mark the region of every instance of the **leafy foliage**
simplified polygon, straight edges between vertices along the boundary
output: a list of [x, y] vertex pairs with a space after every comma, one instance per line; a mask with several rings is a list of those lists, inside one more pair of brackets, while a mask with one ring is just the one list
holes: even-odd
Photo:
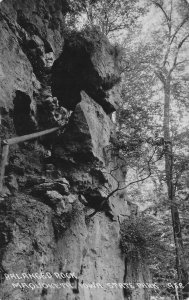
[[[189, 244], [187, 236], [188, 226], [188, 199], [189, 195], [188, 184], [188, 120], [188, 96], [189, 90], [188, 79], [188, 70], [189, 62], [187, 57], [189, 18], [188, 7], [186, 10], [186, 1], [179, 0], [157, 1], [148, 1], [154, 5], [153, 9], [157, 14], [156, 25], [147, 37], [139, 38], [139, 31], [131, 32], [127, 37], [125, 44], [125, 52], [123, 74], [123, 89], [122, 93], [123, 103], [117, 114], [118, 147], [127, 162], [128, 169], [127, 176], [127, 182], [133, 177], [140, 180], [142, 174], [150, 174], [146, 181], [134, 181], [135, 185], [126, 186], [129, 199], [137, 203], [145, 213], [145, 217], [138, 220], [125, 221], [122, 225], [121, 238], [121, 245], [123, 252], [136, 258], [143, 257], [147, 259], [153, 275], [153, 280], [161, 283], [178, 281], [185, 283], [188, 276], [184, 277], [186, 264]], [[177, 224], [178, 236], [185, 249], [176, 254], [177, 244], [172, 236]], [[171, 166], [169, 173], [165, 166], [166, 143], [167, 139], [171, 145], [170, 159], [166, 166]], [[165, 95], [169, 97], [169, 107], [165, 117]], [[170, 190], [167, 178], [171, 178], [172, 192], [168, 194]], [[165, 136], [165, 128], [169, 122], [168, 134]], [[182, 269], [178, 264], [178, 259], [182, 259]], [[175, 215], [170, 213], [174, 204]], [[173, 225], [171, 219], [176, 215]], [[179, 225], [179, 215], [182, 220]], [[145, 206], [150, 209], [145, 210]], [[177, 261], [174, 260], [177, 255]]]
[[[133, 0], [132, 3], [128, 0], [122, 1], [124, 0], [112, 0], [108, 1], [104, 0], [82, 0], [76, 1], [70, 0], [69, 3], [71, 12], [70, 16], [68, 16], [72, 18], [72, 24], [75, 23], [75, 27], [78, 27], [79, 23], [84, 25], [97, 26], [105, 35], [109, 35], [109, 38], [113, 34], [125, 29], [131, 28], [136, 22], [140, 15], [144, 13], [144, 8], [139, 4], [139, 0]], [[80, 18], [78, 23], [78, 17]]]
[[148, 259], [151, 263], [154, 258], [154, 254], [158, 255], [158, 251], [165, 251], [164, 244], [160, 241], [161, 232], [159, 232], [159, 228], [153, 226], [155, 223], [152, 217], [146, 216], [141, 216], [136, 219], [126, 220], [121, 224], [121, 248], [123, 252], [127, 255], [131, 252], [131, 255], [135, 257]]
[[174, 288], [169, 288], [170, 283], [176, 282], [175, 260], [174, 253], [174, 244], [172, 236], [172, 228], [171, 223], [166, 213], [161, 214], [161, 218], [155, 216], [152, 211], [147, 210], [146, 212], [142, 214], [136, 219], [128, 220], [123, 222], [121, 228], [121, 248], [130, 262], [137, 264], [140, 261], [145, 262], [149, 266], [152, 277], [152, 282], [156, 284], [159, 288], [158, 290], [153, 290], [152, 293], [155, 297], [158, 293], [159, 296], [168, 296], [176, 294]]

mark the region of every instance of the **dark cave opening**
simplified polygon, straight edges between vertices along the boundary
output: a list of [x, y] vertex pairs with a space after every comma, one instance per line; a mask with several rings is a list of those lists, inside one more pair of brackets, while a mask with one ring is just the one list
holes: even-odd
[[34, 113], [31, 108], [31, 100], [30, 96], [23, 92], [18, 90], [17, 92], [16, 90], [16, 96], [13, 102], [14, 106], [13, 113], [13, 119], [15, 130], [17, 135], [22, 135], [32, 133], [36, 130], [35, 129]]
[[81, 100], [81, 91], [85, 91], [87, 95], [101, 105], [104, 110], [107, 114], [111, 113], [115, 111], [115, 109], [111, 103], [106, 100], [107, 96], [106, 92], [112, 88], [115, 84], [119, 82], [120, 78], [109, 76], [106, 78], [102, 78], [99, 73], [95, 68], [92, 59], [93, 46], [92, 42], [87, 41], [81, 36], [77, 32], [68, 38], [65, 38], [65, 42], [62, 54], [60, 56], [55, 62], [52, 68], [52, 92], [53, 96], [57, 97], [61, 106], [71, 110], [74, 110], [76, 106]]

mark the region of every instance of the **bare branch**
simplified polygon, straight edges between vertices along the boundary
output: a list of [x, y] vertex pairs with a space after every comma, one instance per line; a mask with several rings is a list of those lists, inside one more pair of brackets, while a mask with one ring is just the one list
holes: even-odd
[[185, 42], [189, 37], [189, 34], [187, 34], [180, 42], [178, 45], [174, 60], [173, 64], [169, 72], [169, 75], [171, 75], [171, 74], [175, 68], [177, 64], [177, 61], [180, 50]]
[[153, 72], [155, 72], [155, 74], [160, 80], [164, 85], [166, 81], [166, 79], [164, 75], [160, 69], [157, 69]]
[[172, 28], [172, 18], [173, 4], [171, 0], [171, 5], [170, 16], [168, 16], [168, 15], [160, 4], [155, 2], [155, 5], [161, 9], [166, 19], [168, 28], [169, 28], [169, 42], [166, 53], [165, 53], [163, 61], [163, 66], [165, 66], [167, 62], [168, 57], [171, 49], [171, 45], [173, 44], [174, 40], [176, 37], [178, 33], [182, 28], [184, 25], [189, 19], [189, 14], [186, 15], [186, 16], [177, 27], [174, 32], [172, 36], [171, 34]]
[[176, 63], [176, 66], [180, 65], [184, 63], [189, 62], [189, 59], [186, 59], [182, 61]]
[[165, 17], [167, 26], [168, 26], [169, 34], [171, 31], [171, 20], [167, 13], [166, 12], [161, 4], [155, 1], [153, 1], [154, 5], [158, 7], [159, 9], [160, 7], [160, 9], [163, 13]]
[[[171, 5], [169, 19], [170, 17], [170, 24], [172, 22], [172, 18], [173, 8], [173, 0], [171, 0]], [[171, 32], [170, 31], [170, 33], [171, 33]]]
[[187, 15], [178, 26], [175, 31], [171, 38], [170, 43], [171, 44], [172, 44], [176, 36], [180, 30], [189, 19], [189, 15]]
[[102, 202], [100, 205], [100, 207], [94, 211], [91, 215], [87, 216], [90, 218], [96, 214], [99, 211], [103, 208], [104, 204], [108, 202], [109, 198], [115, 194], [117, 192], [123, 190], [127, 188], [131, 185], [136, 183], [145, 181], [147, 179], [152, 175], [151, 166], [150, 164], [156, 152], [157, 148], [156, 146], [152, 154], [147, 162], [148, 170], [148, 175], [140, 179], [134, 181], [122, 187], [119, 185], [125, 181], [117, 181], [117, 180], [114, 175], [113, 175], [109, 173], [117, 182], [117, 187], [111, 192], [109, 194]]

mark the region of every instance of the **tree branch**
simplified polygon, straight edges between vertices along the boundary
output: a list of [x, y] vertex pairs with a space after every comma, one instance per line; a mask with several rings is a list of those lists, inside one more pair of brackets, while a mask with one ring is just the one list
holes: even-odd
[[189, 59], [186, 59], [184, 60], [177, 63], [176, 62], [176, 66], [177, 66], [186, 62], [189, 62]]
[[90, 218], [92, 217], [99, 211], [103, 208], [104, 204], [108, 202], [109, 198], [113, 195], [118, 191], [119, 191], [123, 190], [127, 188], [131, 185], [136, 183], [145, 181], [147, 179], [152, 175], [151, 166], [150, 164], [156, 152], [157, 147], [156, 146], [152, 154], [147, 162], [148, 170], [148, 175], [146, 177], [136, 180], [132, 182], [131, 182], [125, 186], [124, 187], [120, 187], [120, 184], [125, 181], [117, 181], [117, 179], [113, 175], [109, 173], [117, 182], [117, 187], [111, 192], [108, 195], [102, 202], [100, 205], [100, 207], [93, 212], [93, 213], [88, 216]]
[[177, 64], [177, 61], [180, 50], [187, 39], [188, 39], [189, 35], [188, 33], [180, 42], [178, 45], [174, 60], [173, 64], [170, 70], [169, 71], [169, 75], [171, 75], [171, 74], [174, 70]]
[[170, 43], [171, 44], [172, 44], [176, 36], [185, 23], [188, 21], [189, 17], [189, 15], [187, 15], [183, 20], [177, 27], [174, 33], [171, 38]]
[[166, 79], [164, 75], [160, 69], [156, 69], [154, 72], [155, 74], [160, 80], [164, 85], [166, 81]]
[[170, 17], [169, 17], [161, 4], [155, 1], [153, 1], [154, 5], [158, 7], [159, 9], [160, 7], [160, 9], [163, 13], [167, 22], [166, 21], [169, 31], [170, 34], [171, 30], [171, 22], [169, 21], [171, 21]]

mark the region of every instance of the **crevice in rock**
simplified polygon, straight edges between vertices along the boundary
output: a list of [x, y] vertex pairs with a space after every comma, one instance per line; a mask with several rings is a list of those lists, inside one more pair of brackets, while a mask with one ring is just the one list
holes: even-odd
[[70, 278], [70, 283], [72, 284], [73, 290], [72, 288], [73, 294], [79, 294], [79, 279], [74, 278]]
[[[126, 287], [124, 287], [123, 290], [123, 295], [125, 300], [129, 300], [132, 293], [130, 289]], [[127, 283], [127, 269], [128, 259], [129, 258], [125, 257], [125, 271], [123, 279], [123, 283]]]
[[45, 288], [43, 287], [41, 294], [42, 299], [45, 299], [45, 296], [47, 296], [48, 292], [47, 288]]
[[14, 106], [13, 113], [13, 119], [15, 128], [17, 135], [22, 135], [32, 133], [36, 130], [36, 124], [34, 114], [34, 112], [31, 107], [31, 99], [28, 95], [21, 91], [16, 91], [16, 96], [13, 102]]
[[60, 216], [55, 212], [53, 212], [52, 220], [52, 224], [54, 232], [55, 241], [57, 242], [63, 236], [66, 229], [69, 228], [71, 222], [73, 217], [73, 212], [70, 212], [62, 214]]
[[101, 196], [99, 191], [96, 191], [96, 192], [93, 190], [89, 191], [84, 193], [83, 194], [86, 199], [88, 203], [88, 206], [97, 210], [98, 210], [98, 209], [103, 201], [107, 199], [106, 198]]

